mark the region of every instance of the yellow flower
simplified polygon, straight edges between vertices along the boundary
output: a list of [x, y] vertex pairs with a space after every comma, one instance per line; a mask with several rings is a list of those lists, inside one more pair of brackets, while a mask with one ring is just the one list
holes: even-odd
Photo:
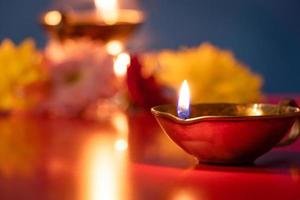
[[186, 48], [178, 51], [166, 50], [156, 53], [151, 53], [145, 54], [142, 58], [144, 76], [148, 76], [153, 74], [156, 79], [160, 84], [168, 86], [177, 91], [181, 83], [185, 78], [189, 83], [192, 97], [192, 102], [251, 102], [260, 100], [262, 96], [261, 89], [263, 80], [259, 75], [252, 73], [248, 67], [238, 61], [230, 51], [225, 50], [221, 50], [208, 43], [206, 43], [194, 48]]
[[29, 39], [25, 40], [17, 47], [12, 41], [7, 39], [3, 41], [0, 45], [0, 106], [0, 110], [8, 110], [22, 108], [28, 105], [30, 99], [24, 98], [24, 89], [32, 84], [36, 83], [44, 78], [41, 66], [42, 62], [42, 58], [41, 55], [36, 48], [34, 41]]

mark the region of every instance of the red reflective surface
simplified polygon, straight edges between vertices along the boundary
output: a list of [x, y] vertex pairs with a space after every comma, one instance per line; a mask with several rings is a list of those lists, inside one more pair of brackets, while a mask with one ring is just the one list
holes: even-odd
[[23, 117], [5, 118], [0, 118], [0, 199], [56, 199], [114, 200], [139, 199], [193, 200], [252, 199], [277, 199], [300, 200], [300, 140], [287, 148], [276, 148], [259, 158], [253, 166], [233, 167], [205, 165], [198, 166], [195, 160], [176, 146], [160, 129], [151, 114], [138, 112], [125, 114], [121, 113], [112, 113], [111, 118], [97, 122], [78, 120], [55, 120]]

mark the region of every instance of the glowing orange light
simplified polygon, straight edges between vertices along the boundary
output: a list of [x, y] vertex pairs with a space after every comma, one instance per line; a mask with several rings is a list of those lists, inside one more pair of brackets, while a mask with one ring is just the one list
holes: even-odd
[[[105, 135], [105, 133], [98, 133], [93, 137], [91, 137], [87, 144], [85, 148], [83, 160], [82, 159], [83, 167], [83, 178], [81, 182], [82, 186], [82, 200], [114, 200], [127, 199], [128, 186], [125, 183], [126, 178], [127, 174], [127, 166], [128, 160], [127, 151], [121, 150], [125, 148], [125, 141], [119, 140], [114, 144], [115, 140], [113, 134]], [[120, 149], [116, 149], [114, 145], [117, 145]]]
[[259, 106], [258, 104], [254, 104], [252, 108], [251, 107], [248, 114], [251, 116], [259, 116], [263, 114], [263, 112]]
[[118, 139], [115, 143], [115, 150], [122, 152], [122, 151], [126, 151], [128, 147], [128, 142], [124, 139]]
[[106, 49], [107, 51], [110, 55], [114, 55], [115, 56], [121, 53], [124, 49], [124, 47], [122, 43], [121, 42], [116, 40], [111, 40], [113, 41], [109, 41], [106, 45]]
[[118, 112], [114, 114], [112, 118], [112, 122], [116, 130], [118, 137], [118, 138], [115, 142], [114, 146], [115, 150], [120, 151], [118, 152], [126, 151], [128, 147], [128, 141], [127, 143], [128, 137], [128, 130], [129, 132], [128, 121], [127, 116], [122, 112]]
[[50, 11], [44, 16], [44, 20], [47, 25], [49, 25], [53, 26], [57, 25], [61, 22], [62, 18], [62, 16], [60, 12], [58, 11]]
[[191, 191], [182, 189], [178, 191], [177, 191], [174, 196], [173, 200], [194, 200], [199, 199], [197, 200], [203, 199], [198, 197], [196, 199], [196, 195]]
[[120, 112], [118, 112], [114, 114], [112, 118], [112, 122], [118, 133], [122, 133], [122, 135], [127, 135], [128, 131], [128, 122], [127, 117], [124, 113]]
[[130, 58], [129, 54], [125, 53], [122, 53], [118, 55], [114, 63], [114, 72], [117, 77], [124, 77], [126, 75], [128, 66], [129, 66], [130, 62]]
[[95, 5], [96, 7], [98, 12], [106, 24], [114, 24], [117, 22], [119, 13], [118, 12], [118, 4], [117, 0], [95, 0]]
[[118, 195], [117, 190], [118, 184], [117, 180], [118, 178], [115, 172], [116, 168], [115, 161], [113, 157], [108, 138], [96, 137], [91, 140], [87, 146], [87, 150], [85, 163], [86, 167], [84, 170], [86, 174], [85, 180], [87, 181], [85, 185], [86, 189], [84, 195], [84, 199], [95, 200], [101, 199], [106, 200], [116, 200], [118, 199], [116, 195]]
[[190, 105], [190, 95], [189, 88], [188, 84], [186, 80], [184, 80], [181, 86], [179, 93], [178, 105], [177, 110], [178, 116], [183, 119], [185, 119], [189, 117], [190, 111], [189, 109]]

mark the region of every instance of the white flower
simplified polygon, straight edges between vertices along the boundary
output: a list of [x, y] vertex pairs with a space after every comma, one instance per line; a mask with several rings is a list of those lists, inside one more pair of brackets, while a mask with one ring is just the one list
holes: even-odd
[[49, 97], [44, 106], [48, 112], [55, 115], [70, 116], [78, 115], [83, 111], [91, 104], [98, 100], [100, 98], [108, 98], [113, 96], [117, 90], [114, 72], [113, 71], [113, 57], [107, 54], [106, 50], [104, 45], [97, 43], [93, 43], [90, 41], [68, 41], [62, 44], [51, 42], [46, 49], [45, 54], [49, 64], [49, 71], [51, 82]]

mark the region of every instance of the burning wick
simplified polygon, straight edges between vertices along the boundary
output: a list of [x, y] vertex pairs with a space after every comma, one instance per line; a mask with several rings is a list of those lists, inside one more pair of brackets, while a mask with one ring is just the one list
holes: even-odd
[[188, 84], [186, 80], [184, 80], [182, 84], [179, 92], [179, 96], [177, 108], [177, 113], [179, 118], [184, 119], [185, 119], [189, 118], [190, 114], [190, 108], [189, 110], [190, 102], [190, 95], [189, 88]]

